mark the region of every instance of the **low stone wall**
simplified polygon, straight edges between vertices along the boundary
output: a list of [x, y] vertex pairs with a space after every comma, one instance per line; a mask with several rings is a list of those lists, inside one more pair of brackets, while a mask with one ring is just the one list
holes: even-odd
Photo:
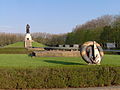
[[78, 51], [59, 51], [55, 50], [53, 51], [35, 51], [33, 52], [34, 56], [39, 57], [80, 57], [80, 52]]
[[28, 50], [33, 51], [44, 51], [46, 49], [42, 48], [28, 48]]

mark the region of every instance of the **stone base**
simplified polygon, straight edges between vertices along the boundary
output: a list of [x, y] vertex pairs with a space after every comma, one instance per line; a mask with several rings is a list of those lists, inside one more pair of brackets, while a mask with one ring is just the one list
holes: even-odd
[[32, 40], [26, 40], [25, 43], [25, 48], [31, 48], [32, 46]]
[[34, 56], [39, 57], [80, 57], [81, 56], [79, 51], [59, 51], [53, 50], [55, 51], [34, 51], [33, 54]]
[[29, 51], [44, 51], [45, 49], [41, 47], [42, 48], [28, 48]]
[[27, 33], [25, 36], [25, 48], [31, 48], [32, 46], [32, 38], [30, 34], [31, 33]]

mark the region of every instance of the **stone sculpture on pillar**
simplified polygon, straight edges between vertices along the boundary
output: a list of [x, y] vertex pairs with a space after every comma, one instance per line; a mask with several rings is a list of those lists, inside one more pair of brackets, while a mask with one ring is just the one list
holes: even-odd
[[26, 33], [30, 33], [30, 25], [28, 23], [26, 26]]
[[25, 42], [25, 48], [31, 48], [32, 46], [32, 38], [30, 32], [30, 25], [28, 24], [26, 25], [26, 29]]

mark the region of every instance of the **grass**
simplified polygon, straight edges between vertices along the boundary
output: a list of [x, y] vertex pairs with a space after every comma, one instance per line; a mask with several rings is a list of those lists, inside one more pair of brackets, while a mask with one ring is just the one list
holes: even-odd
[[[33, 68], [42, 67], [40, 66], [45, 67], [51, 67], [52, 65], [52, 67], [56, 66], [54, 67], [58, 66], [56, 67], [67, 66], [86, 66], [87, 64], [83, 61], [81, 57], [31, 57], [26, 54], [0, 54], [0, 67], [7, 68], [13, 68], [11, 67], [16, 68]], [[101, 65], [109, 65], [116, 66], [120, 66], [120, 56], [118, 55], [105, 55], [103, 60], [102, 61]]]
[[[21, 48], [24, 48], [24, 42], [19, 42], [5, 46], [5, 48], [19, 48], [17, 47]], [[33, 42], [32, 45], [34, 47], [46, 47], [46, 45], [36, 42]]]
[[37, 42], [33, 42], [32, 45], [32, 47], [48, 47], [45, 45]]
[[14, 47], [19, 47], [23, 48], [24, 46], [24, 42], [19, 42], [11, 44], [10, 44], [4, 47], [8, 48], [11, 47], [9, 48], [13, 47], [16, 48]]

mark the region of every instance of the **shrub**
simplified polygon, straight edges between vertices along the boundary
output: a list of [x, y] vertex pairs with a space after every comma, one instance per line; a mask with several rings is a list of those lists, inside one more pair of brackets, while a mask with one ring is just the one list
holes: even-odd
[[31, 52], [27, 50], [28, 49], [22, 48], [0, 48], [0, 54], [27, 54]]
[[3, 89], [31, 89], [48, 88], [59, 88], [76, 87], [88, 87], [105, 86], [116, 85], [120, 85], [120, 67], [102, 66], [85, 66], [83, 67], [42, 67], [34, 69], [13, 69], [15, 68], [9, 69], [0, 69], [0, 88]]

